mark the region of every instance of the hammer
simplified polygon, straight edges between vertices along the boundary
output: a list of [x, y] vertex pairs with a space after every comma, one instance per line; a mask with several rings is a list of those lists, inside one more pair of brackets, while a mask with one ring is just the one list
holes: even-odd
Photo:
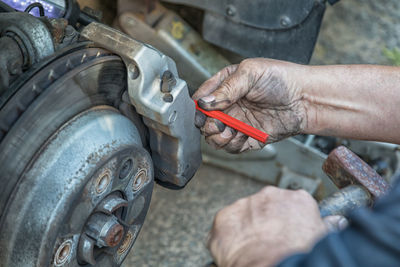
[[350, 211], [359, 207], [372, 205], [375, 199], [387, 193], [390, 189], [389, 183], [383, 178], [372, 168], [354, 153], [343, 146], [339, 146], [330, 153], [322, 166], [323, 170], [332, 181], [340, 190], [336, 192], [319, 202], [319, 206], [321, 217], [325, 217], [331, 215], [347, 215]]
[[[372, 205], [375, 199], [387, 193], [390, 189], [389, 183], [379, 175], [376, 171], [349, 149], [343, 146], [339, 146], [329, 154], [322, 167], [323, 170], [332, 181], [340, 190], [327, 197], [319, 202], [319, 210], [322, 217], [333, 215], [340, 215], [345, 216], [351, 211], [359, 207]], [[216, 264], [213, 262], [204, 266], [206, 267], [216, 267]]]

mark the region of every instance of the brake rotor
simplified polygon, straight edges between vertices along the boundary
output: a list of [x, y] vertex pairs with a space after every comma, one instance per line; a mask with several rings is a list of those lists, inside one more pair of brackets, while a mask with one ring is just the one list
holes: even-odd
[[149, 206], [153, 187], [153, 167], [151, 158], [145, 147], [140, 120], [132, 121], [120, 113], [119, 108], [123, 103], [121, 99], [126, 87], [126, 69], [120, 58], [102, 49], [86, 47], [65, 52], [50, 60], [21, 86], [15, 92], [0, 109], [0, 181], [2, 185], [0, 199], [1, 220], [0, 225], [0, 262], [6, 266], [80, 266], [84, 265], [109, 266], [119, 266], [131, 248], [142, 225]]

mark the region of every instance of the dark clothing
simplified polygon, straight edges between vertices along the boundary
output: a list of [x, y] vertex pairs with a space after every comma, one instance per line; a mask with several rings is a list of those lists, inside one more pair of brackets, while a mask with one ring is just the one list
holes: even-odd
[[291, 256], [282, 262], [277, 266], [284, 267], [304, 266], [321, 267], [332, 266], [336, 267], [341, 266], [351, 267], [356, 266], [369, 267], [385, 267], [400, 266], [400, 181], [397, 181], [393, 187], [392, 191], [387, 195], [378, 200], [372, 210], [365, 208], [357, 210], [349, 216], [351, 222], [349, 227], [342, 231], [330, 234], [317, 243], [311, 253]]

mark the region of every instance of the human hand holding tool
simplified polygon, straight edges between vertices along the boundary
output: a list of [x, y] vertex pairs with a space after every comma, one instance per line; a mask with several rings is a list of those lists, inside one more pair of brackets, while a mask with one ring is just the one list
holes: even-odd
[[[302, 132], [304, 125], [305, 111], [301, 97], [301, 86], [296, 82], [301, 75], [303, 66], [291, 63], [259, 58], [246, 60], [238, 65], [229, 66], [219, 72], [201, 86], [193, 96], [202, 112], [198, 111], [195, 122], [197, 127], [199, 127], [207, 142], [215, 148], [222, 148], [231, 153], [238, 153], [248, 150], [259, 149], [268, 144]], [[223, 121], [227, 115], [237, 120], [230, 119]], [[215, 117], [224, 114], [222, 118]], [[227, 125], [232, 123], [236, 126]]]
[[268, 134], [253, 127], [224, 113], [220, 111], [208, 111], [203, 109], [198, 106], [198, 102], [195, 99], [196, 109], [200, 111], [209, 117], [216, 119], [217, 119], [226, 125], [242, 133], [259, 141], [263, 143], [266, 143], [269, 135]]

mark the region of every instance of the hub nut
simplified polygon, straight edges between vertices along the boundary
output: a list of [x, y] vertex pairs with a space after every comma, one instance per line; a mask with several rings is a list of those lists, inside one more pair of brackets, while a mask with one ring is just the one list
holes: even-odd
[[101, 213], [94, 213], [90, 218], [86, 226], [86, 234], [91, 237], [95, 240], [98, 247], [114, 247], [119, 244], [124, 235], [124, 229], [122, 225], [118, 222], [117, 218], [113, 215], [108, 215]]

